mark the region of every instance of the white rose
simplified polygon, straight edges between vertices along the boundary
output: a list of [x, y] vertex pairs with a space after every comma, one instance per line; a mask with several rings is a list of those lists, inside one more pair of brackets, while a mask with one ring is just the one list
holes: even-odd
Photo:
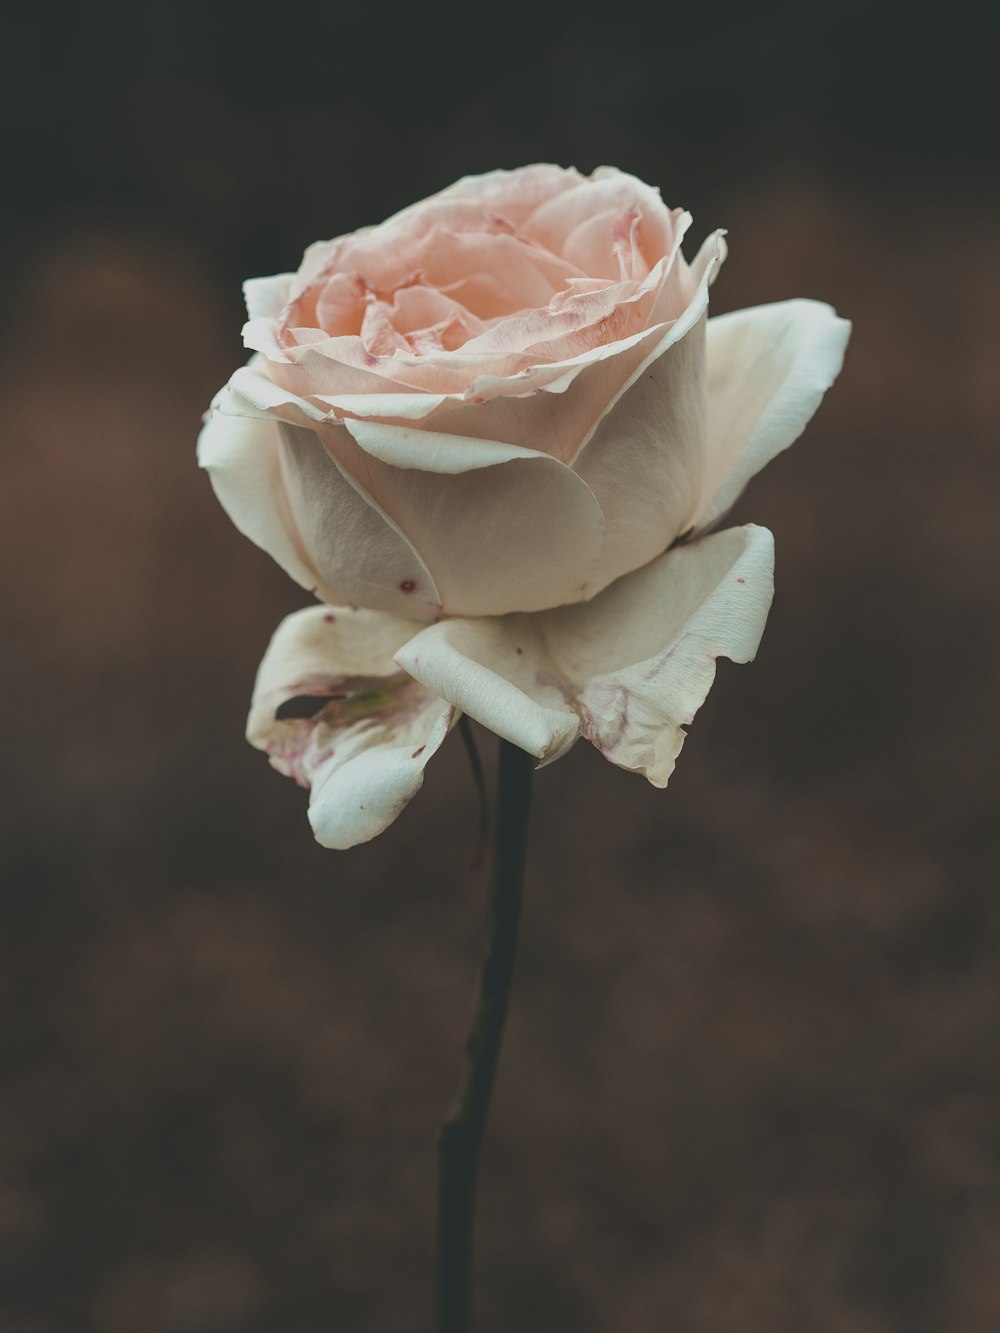
[[198, 452], [232, 521], [326, 604], [290, 616], [279, 629], [258, 674], [248, 733], [278, 767], [312, 788], [310, 819], [321, 843], [347, 847], [381, 832], [419, 787], [424, 766], [461, 710], [548, 763], [583, 735], [618, 764], [665, 786], [688, 723], [710, 689], [717, 655], [749, 661], [759, 641], [772, 592], [772, 536], [753, 526], [704, 537], [763, 464], [798, 437], [840, 368], [850, 326], [824, 304], [796, 300], [707, 320], [708, 289], [726, 252], [721, 231], [711, 235], [689, 267], [679, 248], [690, 219], [637, 179], [605, 167], [590, 177], [547, 165], [465, 179], [378, 226], [309, 248], [298, 273], [248, 282], [245, 341], [255, 354], [214, 400]]

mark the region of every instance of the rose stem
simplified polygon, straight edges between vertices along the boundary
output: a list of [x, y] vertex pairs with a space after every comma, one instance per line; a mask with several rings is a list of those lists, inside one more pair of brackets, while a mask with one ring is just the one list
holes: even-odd
[[475, 1205], [479, 1157], [509, 1002], [514, 967], [523, 887], [532, 774], [536, 759], [505, 740], [500, 742], [497, 813], [489, 894], [489, 910], [486, 945], [471, 1028], [465, 1046], [465, 1063], [457, 1095], [440, 1129], [438, 1141], [438, 1204], [436, 1269], [436, 1333], [469, 1333], [472, 1327], [471, 1278]]
[[476, 871], [481, 867], [489, 842], [491, 819], [489, 800], [484, 771], [468, 716], [462, 713], [459, 722], [459, 729], [469, 762], [479, 803], [479, 823], [474, 855], [470, 867], [470, 871]]

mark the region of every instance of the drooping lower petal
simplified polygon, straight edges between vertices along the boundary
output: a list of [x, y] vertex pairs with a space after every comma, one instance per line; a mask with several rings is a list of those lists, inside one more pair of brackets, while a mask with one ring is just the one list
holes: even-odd
[[483, 620], [450, 620], [426, 629], [398, 649], [395, 660], [404, 670], [490, 729], [547, 762], [562, 756], [581, 734], [618, 766], [643, 773], [655, 786], [665, 787], [689, 724], [713, 684], [718, 656], [745, 663], [755, 655], [773, 594], [773, 540], [768, 530], [751, 525], [719, 533], [669, 552], [608, 587], [591, 601], [540, 613]]
[[708, 408], [705, 471], [697, 522], [699, 529], [710, 526], [731, 507], [751, 477], [798, 438], [840, 371], [851, 326], [825, 303], [799, 299], [732, 312], [707, 321], [707, 372]]
[[341, 850], [369, 840], [391, 824], [422, 785], [424, 765], [442, 743], [457, 713], [454, 708], [401, 670], [392, 655], [422, 627], [418, 622], [377, 612], [317, 606], [294, 613], [280, 624], [259, 667], [246, 734], [252, 744], [268, 753], [273, 767], [311, 790], [308, 815], [317, 840], [325, 846]]

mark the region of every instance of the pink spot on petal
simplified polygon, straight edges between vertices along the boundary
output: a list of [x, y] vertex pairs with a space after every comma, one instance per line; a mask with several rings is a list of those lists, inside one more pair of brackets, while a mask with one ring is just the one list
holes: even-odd
[[366, 352], [364, 355], [364, 361], [367, 366], [372, 367], [377, 365], [377, 358], [370, 353]]
[[414, 592], [417, 586], [415, 581], [411, 579], [405, 579], [398, 585], [401, 592], [408, 595]]
[[744, 579], [746, 578], [738, 577], [736, 581], [740, 584], [745, 584], [746, 580]]
[[325, 623], [334, 623], [336, 619], [335, 613], [330, 612], [325, 613], [323, 618]]
[[425, 749], [425, 745], [421, 745], [411, 756], [412, 759], [416, 759], [423, 753]]

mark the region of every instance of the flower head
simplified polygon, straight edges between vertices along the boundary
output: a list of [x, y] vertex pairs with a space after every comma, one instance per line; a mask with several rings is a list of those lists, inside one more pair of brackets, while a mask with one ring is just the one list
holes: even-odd
[[772, 595], [771, 534], [752, 526], [707, 536], [754, 473], [798, 436], [840, 369], [849, 326], [823, 304], [799, 300], [707, 319], [709, 288], [726, 254], [722, 232], [713, 232], [689, 266], [680, 247], [691, 218], [636, 178], [605, 167], [590, 176], [546, 165], [467, 178], [375, 227], [310, 247], [297, 273], [248, 282], [245, 342], [254, 354], [216, 398], [201, 437], [198, 454], [233, 521], [325, 604], [285, 621], [263, 662], [251, 712], [250, 737], [284, 771], [311, 785], [313, 829], [328, 846], [349, 846], [383, 829], [419, 786], [423, 766], [461, 710], [549, 763], [583, 735], [618, 764], [665, 785], [688, 724], [710, 688], [718, 655], [745, 662], [755, 653]]

